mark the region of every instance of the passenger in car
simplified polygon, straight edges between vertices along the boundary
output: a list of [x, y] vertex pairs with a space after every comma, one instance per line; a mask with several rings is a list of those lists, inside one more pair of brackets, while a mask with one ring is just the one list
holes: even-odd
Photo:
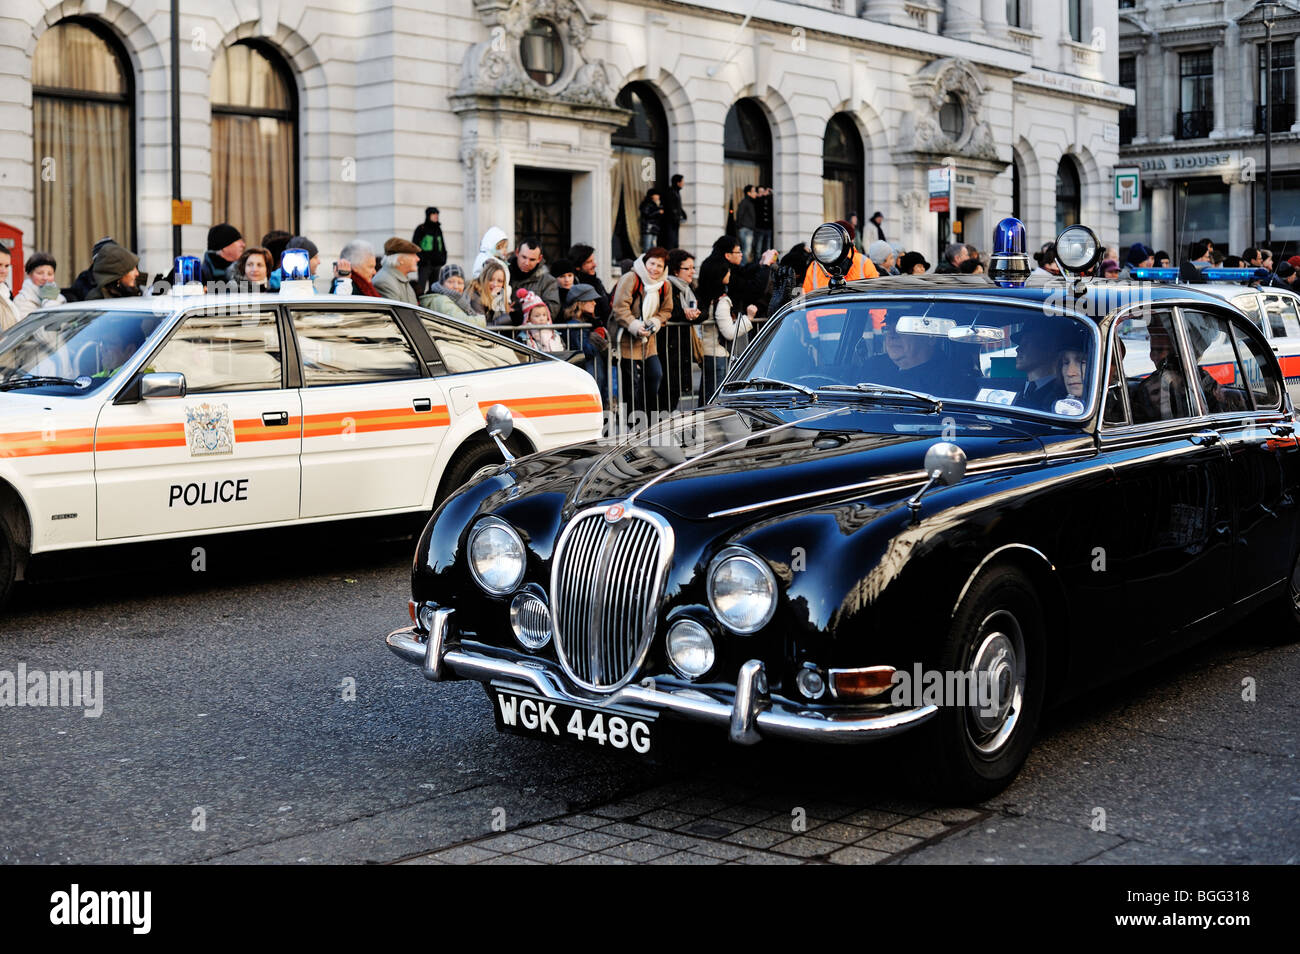
[[1068, 396], [1067, 390], [1058, 373], [1060, 364], [1059, 357], [1064, 342], [1057, 329], [1047, 322], [1040, 320], [1029, 324], [1011, 336], [1017, 348], [1015, 368], [1026, 373], [1026, 383], [1014, 401], [1014, 405], [1041, 410], [1052, 410], [1056, 402]]
[[1159, 316], [1152, 319], [1148, 328], [1149, 340], [1149, 355], [1155, 369], [1133, 387], [1131, 398], [1135, 423], [1175, 419], [1188, 416], [1190, 408], [1185, 374], [1173, 338]]

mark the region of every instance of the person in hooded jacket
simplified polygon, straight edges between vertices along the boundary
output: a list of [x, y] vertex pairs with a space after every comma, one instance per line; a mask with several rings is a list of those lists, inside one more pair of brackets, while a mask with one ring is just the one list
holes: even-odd
[[440, 213], [437, 207], [427, 207], [425, 214], [425, 221], [414, 230], [412, 242], [420, 248], [419, 257], [418, 277], [415, 289], [418, 296], [426, 292], [441, 268], [446, 264], [448, 256], [439, 218]]
[[492, 226], [487, 229], [483, 236], [469, 276], [471, 281], [479, 277], [486, 262], [490, 259], [495, 259], [505, 266], [509, 253], [509, 237], [504, 230], [496, 226]]
[[630, 270], [620, 278], [613, 293], [612, 317], [623, 329], [618, 352], [620, 400], [633, 410], [650, 412], [657, 408], [662, 368], [657, 352], [655, 334], [671, 318], [673, 302], [672, 288], [667, 279], [667, 250], [655, 246], [635, 260]]
[[138, 296], [142, 293], [136, 282], [139, 276], [138, 265], [138, 256], [114, 242], [110, 242], [99, 249], [92, 264], [95, 283], [95, 287], [85, 300], [94, 300]]

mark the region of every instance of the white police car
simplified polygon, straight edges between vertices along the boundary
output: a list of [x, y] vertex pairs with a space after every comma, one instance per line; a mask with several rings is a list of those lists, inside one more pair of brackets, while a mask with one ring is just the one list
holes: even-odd
[[0, 603], [33, 553], [335, 519], [425, 511], [487, 464], [499, 462], [500, 452], [485, 428], [485, 410], [503, 403], [514, 418], [514, 451], [546, 450], [600, 436], [603, 415], [593, 377], [563, 361], [432, 312], [384, 299], [341, 296], [176, 295], [75, 303], [38, 311], [0, 337]]

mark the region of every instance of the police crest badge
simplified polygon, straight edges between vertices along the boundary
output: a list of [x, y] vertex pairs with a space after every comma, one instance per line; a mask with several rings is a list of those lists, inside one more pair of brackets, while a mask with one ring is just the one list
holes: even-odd
[[186, 408], [185, 430], [190, 456], [206, 456], [232, 454], [235, 442], [233, 426], [230, 415], [228, 405], [204, 403]]

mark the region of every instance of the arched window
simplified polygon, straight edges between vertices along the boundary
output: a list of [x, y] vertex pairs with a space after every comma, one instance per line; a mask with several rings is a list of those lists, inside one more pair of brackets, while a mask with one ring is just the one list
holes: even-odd
[[823, 218], [828, 221], [846, 219], [850, 213], [858, 214], [861, 221], [865, 221], [863, 201], [864, 148], [861, 137], [853, 120], [845, 114], [836, 114], [828, 123], [824, 137], [823, 156]]
[[212, 117], [212, 223], [230, 223], [240, 230], [249, 244], [256, 244], [264, 233], [278, 228], [297, 234], [298, 185], [296, 89], [291, 75], [279, 55], [265, 44], [242, 40], [221, 51], [214, 62], [211, 83]]
[[1081, 183], [1079, 171], [1075, 160], [1069, 156], [1063, 156], [1058, 168], [1056, 188], [1056, 229], [1058, 234], [1068, 226], [1079, 224], [1081, 216]]
[[744, 196], [745, 185], [772, 185], [772, 137], [766, 118], [760, 106], [753, 99], [742, 99], [733, 104], [726, 117], [724, 131], [724, 190], [728, 211], [734, 211]]
[[654, 88], [645, 82], [635, 82], [623, 87], [616, 99], [616, 105], [633, 112], [627, 124], [613, 134], [611, 140], [616, 159], [612, 175], [613, 201], [616, 222], [613, 253], [615, 258], [634, 257], [641, 253], [638, 208], [648, 189], [654, 186], [665, 191], [669, 184], [668, 160], [669, 146], [669, 129], [666, 114]]
[[110, 236], [129, 249], [135, 247], [133, 74], [121, 45], [107, 29], [90, 19], [68, 19], [53, 25], [37, 42], [32, 68], [35, 192], [35, 232], [33, 248], [50, 252], [57, 260], [61, 284], [70, 285], [77, 274], [90, 265], [92, 245], [101, 237]]

